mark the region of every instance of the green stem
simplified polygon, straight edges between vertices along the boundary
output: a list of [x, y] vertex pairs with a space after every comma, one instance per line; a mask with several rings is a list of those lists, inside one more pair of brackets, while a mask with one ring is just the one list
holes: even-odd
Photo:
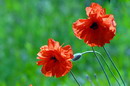
[[121, 86], [118, 80], [114, 74], [111, 70], [108, 64], [105, 60], [103, 56], [98, 52], [96, 53], [99, 54], [107, 66], [107, 67], [117, 82], [119, 86]]
[[[93, 51], [86, 51], [81, 54], [92, 53], [93, 53]], [[95, 52], [97, 52], [96, 50]]]
[[73, 72], [71, 70], [70, 72], [71, 74], [78, 85], [79, 86], [81, 86], [77, 79], [76, 78]]
[[97, 60], [101, 67], [106, 77], [109, 84], [109, 86], [111, 86], [110, 81], [106, 72], [100, 60], [96, 54], [93, 47], [92, 48], [92, 49], [94, 53], [94, 55], [95, 55]]
[[109, 53], [107, 51], [103, 45], [103, 48], [107, 55], [112, 64], [116, 70], [123, 83], [124, 85], [125, 86], [125, 83], [118, 69], [114, 63], [114, 62], [111, 57]]
[[[108, 64], [102, 55], [102, 54], [96, 51], [94, 52], [98, 54], [99, 54], [103, 60], [104, 62], [107, 66], [107, 67], [111, 73], [113, 77], [114, 77], [117, 82], [119, 86], [121, 86], [118, 80], [114, 74], [111, 70]], [[93, 53], [93, 51], [86, 51], [81, 54], [92, 53]]]

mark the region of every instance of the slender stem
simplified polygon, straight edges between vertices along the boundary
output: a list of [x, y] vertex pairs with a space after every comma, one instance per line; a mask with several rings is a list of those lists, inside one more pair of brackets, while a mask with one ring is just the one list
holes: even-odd
[[71, 70], [70, 72], [71, 74], [78, 85], [79, 86], [81, 86], [77, 79], [76, 78], [73, 72]]
[[[93, 53], [93, 51], [86, 51], [81, 54], [92, 53]], [[95, 50], [95, 52], [96, 52], [96, 51]]]
[[107, 55], [112, 64], [116, 70], [123, 83], [124, 85], [125, 86], [125, 83], [118, 69], [114, 63], [114, 62], [111, 57], [107, 50], [106, 50], [104, 46], [103, 47], [103, 48]]
[[[107, 67], [111, 73], [113, 77], [114, 77], [117, 82], [119, 86], [121, 86], [118, 80], [114, 74], [111, 70], [108, 64], [100, 52], [95, 51], [95, 53], [99, 54], [103, 60], [104, 62], [107, 66]], [[92, 53], [93, 53], [93, 51], [86, 51], [81, 54]]]
[[106, 72], [100, 60], [96, 54], [93, 47], [92, 48], [92, 49], [94, 53], [94, 55], [95, 55], [97, 60], [101, 67], [106, 77], [109, 84], [109, 86], [111, 86], [110, 81]]
[[114, 74], [111, 70], [108, 64], [102, 55], [98, 52], [97, 54], [99, 54], [107, 66], [107, 67], [117, 82], [119, 86], [121, 86], [118, 80]]
[[94, 53], [94, 52], [98, 54], [102, 54], [100, 52], [96, 51], [86, 51], [80, 54], [83, 54], [81, 55], [88, 53]]

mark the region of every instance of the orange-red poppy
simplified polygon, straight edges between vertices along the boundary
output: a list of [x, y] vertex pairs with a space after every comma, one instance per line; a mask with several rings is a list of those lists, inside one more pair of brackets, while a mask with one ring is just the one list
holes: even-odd
[[90, 7], [86, 7], [86, 13], [88, 16], [88, 18], [86, 19], [80, 19], [73, 23], [73, 26], [72, 26], [75, 36], [79, 38], [80, 39], [84, 39], [84, 42], [90, 46], [92, 47], [97, 46], [99, 46], [100, 47], [105, 45], [105, 43], [110, 43], [110, 39], [111, 41], [115, 35], [116, 31], [116, 24], [114, 20], [114, 18], [112, 14], [108, 15], [106, 14], [105, 9], [103, 9], [100, 5], [96, 3], [92, 3]]
[[36, 63], [39, 65], [43, 65], [42, 70], [41, 68], [41, 72], [46, 76], [49, 77], [53, 76], [60, 77], [65, 75], [71, 70], [72, 66], [72, 62], [70, 61], [73, 57], [73, 52], [70, 45], [64, 46], [65, 47], [60, 46], [59, 42], [52, 40], [54, 39], [49, 39], [48, 41], [48, 45], [45, 45], [40, 48], [41, 49], [39, 53], [37, 55], [39, 56], [36, 58], [41, 60]]

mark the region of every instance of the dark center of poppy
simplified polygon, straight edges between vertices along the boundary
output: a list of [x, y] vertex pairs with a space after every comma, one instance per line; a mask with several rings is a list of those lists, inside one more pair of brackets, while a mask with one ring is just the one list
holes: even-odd
[[51, 60], [54, 60], [55, 63], [57, 61], [56, 57], [51, 57]]
[[91, 24], [93, 25], [90, 26], [90, 28], [94, 30], [98, 28], [98, 24], [95, 22]]

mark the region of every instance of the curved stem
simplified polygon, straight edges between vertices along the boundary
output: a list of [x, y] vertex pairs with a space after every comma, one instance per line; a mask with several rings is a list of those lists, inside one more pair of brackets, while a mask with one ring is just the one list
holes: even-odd
[[[93, 53], [93, 51], [86, 51], [81, 54], [92, 53]], [[95, 50], [95, 52], [96, 52], [96, 51]]]
[[73, 72], [71, 70], [70, 72], [71, 74], [78, 85], [79, 86], [81, 86], [75, 76]]
[[93, 47], [92, 48], [92, 49], [94, 53], [94, 55], [95, 55], [97, 60], [101, 67], [106, 77], [109, 84], [109, 86], [111, 86], [110, 81], [106, 72], [100, 60], [96, 54]]
[[[121, 86], [118, 80], [114, 74], [111, 70], [108, 64], [105, 60], [101, 53], [96, 51], [94, 52], [98, 54], [99, 54], [103, 60], [104, 62], [107, 66], [107, 67], [111, 73], [113, 77], [114, 77], [117, 82], [119, 86]], [[92, 53], [93, 53], [93, 51], [86, 51], [81, 54]]]
[[94, 52], [98, 54], [101, 54], [97, 51], [86, 51], [80, 54], [83, 54], [81, 55], [88, 53], [94, 53]]
[[114, 63], [114, 62], [111, 57], [109, 53], [107, 51], [103, 45], [103, 48], [107, 55], [112, 64], [116, 70], [123, 83], [124, 85], [125, 86], [125, 83], [118, 69]]
[[114, 74], [111, 70], [108, 64], [105, 60], [103, 56], [98, 52], [96, 53], [99, 54], [107, 66], [107, 67], [117, 82], [119, 86], [121, 86], [118, 80]]

